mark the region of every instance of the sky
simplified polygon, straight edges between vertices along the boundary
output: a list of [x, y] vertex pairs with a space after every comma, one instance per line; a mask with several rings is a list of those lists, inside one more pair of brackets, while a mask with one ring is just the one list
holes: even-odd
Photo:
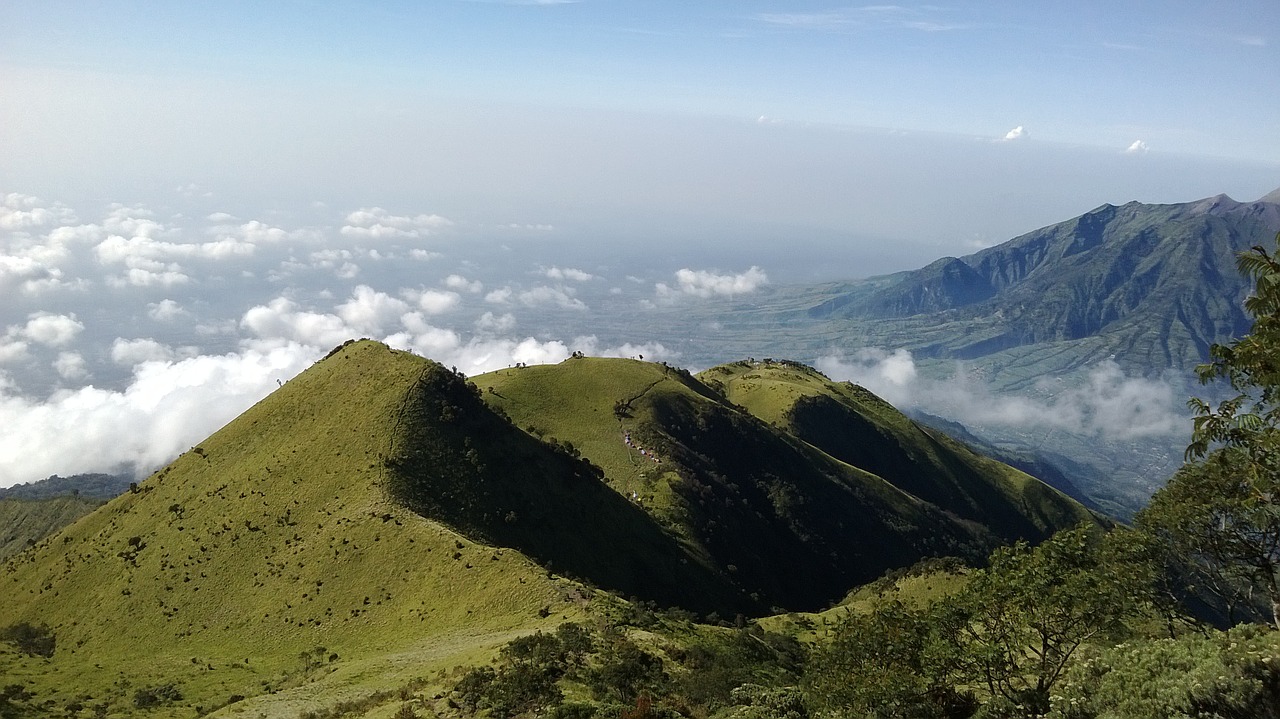
[[[645, 323], [646, 307], [750, 295], [763, 287], [863, 277], [921, 266], [943, 255], [963, 255], [1108, 203], [1189, 201], [1221, 193], [1248, 202], [1280, 187], [1280, 4], [1273, 2], [1005, 2], [869, 5], [822, 2], [616, 2], [609, 0], [439, 0], [419, 2], [7, 2], [0, 46], [0, 419], [0, 485], [83, 471], [150, 471], [192, 445], [349, 336], [382, 338], [473, 373], [518, 362], [556, 361], [574, 350], [680, 360]], [[590, 322], [600, 312], [635, 314], [634, 332], [604, 337]]]

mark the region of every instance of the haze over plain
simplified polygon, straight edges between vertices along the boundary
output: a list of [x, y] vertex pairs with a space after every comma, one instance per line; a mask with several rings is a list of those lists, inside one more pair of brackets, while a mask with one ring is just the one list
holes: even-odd
[[[1197, 3], [1083, 3], [1056, 10], [1018, 4], [852, 6], [834, 3], [525, 2], [346, 3], [9, 3], [0, 55], [0, 405], [0, 487], [57, 473], [155, 467], [190, 446], [349, 336], [385, 339], [471, 373], [522, 362], [556, 361], [574, 350], [681, 362], [681, 349], [660, 345], [645, 313], [655, 306], [750, 294], [767, 285], [852, 278], [917, 267], [943, 255], [961, 255], [1109, 202], [1180, 202], [1221, 193], [1251, 201], [1280, 185], [1279, 101], [1272, 87], [1280, 9], [1270, 2], [1237, 3], [1227, 11]], [[589, 318], [602, 311], [635, 318], [627, 336], [599, 337]]]

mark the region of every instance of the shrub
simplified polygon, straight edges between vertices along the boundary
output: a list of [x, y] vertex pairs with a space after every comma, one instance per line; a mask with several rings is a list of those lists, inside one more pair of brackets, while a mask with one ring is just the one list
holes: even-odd
[[1193, 634], [1178, 638], [1128, 642], [1098, 651], [1072, 667], [1051, 698], [1052, 708], [1048, 716], [1054, 719], [1088, 719], [1118, 716], [1134, 719], [1162, 719], [1166, 717], [1211, 717], [1269, 719], [1280, 717], [1280, 633], [1253, 626], [1241, 626], [1226, 632], [1213, 632], [1207, 635]]
[[136, 707], [141, 708], [152, 708], [182, 700], [182, 694], [174, 684], [165, 684], [153, 687], [137, 689], [133, 700]]
[[18, 650], [31, 656], [52, 657], [55, 651], [56, 637], [47, 625], [36, 625], [26, 622], [20, 622], [0, 630], [0, 639], [12, 643]]
[[597, 699], [609, 699], [625, 704], [632, 704], [645, 694], [658, 694], [668, 680], [660, 658], [643, 650], [630, 641], [625, 639], [618, 642], [603, 654], [600, 665], [591, 672], [589, 684]]

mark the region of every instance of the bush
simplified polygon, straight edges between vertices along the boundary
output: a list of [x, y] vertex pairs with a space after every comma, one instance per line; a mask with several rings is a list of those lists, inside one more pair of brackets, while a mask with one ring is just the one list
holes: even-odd
[[56, 637], [47, 625], [34, 625], [27, 622], [20, 622], [0, 630], [0, 640], [12, 643], [18, 650], [31, 656], [52, 657], [55, 651]]
[[174, 684], [165, 684], [153, 687], [137, 689], [133, 700], [136, 707], [141, 708], [152, 708], [182, 700], [182, 695]]
[[633, 643], [625, 639], [616, 643], [602, 656], [600, 665], [590, 672], [589, 684], [597, 699], [609, 699], [625, 704], [632, 704], [645, 694], [661, 694], [660, 689], [669, 681], [660, 658], [641, 649]]
[[1187, 635], [1179, 638], [1128, 642], [1095, 652], [1071, 668], [1051, 698], [1051, 719], [1093, 719], [1097, 717], [1124, 717], [1132, 719], [1162, 719], [1166, 717], [1208, 717], [1264, 719], [1280, 719], [1280, 633], [1254, 626], [1241, 626], [1226, 632]]

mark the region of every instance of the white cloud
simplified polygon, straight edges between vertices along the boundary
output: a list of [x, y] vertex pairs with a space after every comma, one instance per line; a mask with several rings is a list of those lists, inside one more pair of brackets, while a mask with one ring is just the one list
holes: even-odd
[[303, 310], [294, 302], [284, 297], [279, 297], [264, 305], [256, 306], [246, 311], [240, 322], [240, 327], [252, 333], [262, 342], [255, 345], [274, 348], [295, 344], [316, 347], [332, 347], [361, 334], [345, 324], [341, 318], [333, 314], [319, 313]]
[[483, 289], [483, 284], [479, 281], [470, 281], [461, 275], [457, 274], [450, 274], [444, 281], [445, 286], [451, 289], [473, 293], [480, 293]]
[[767, 24], [791, 29], [840, 33], [873, 28], [879, 26], [902, 28], [925, 32], [937, 32], [963, 30], [973, 27], [973, 23], [952, 21], [939, 14], [946, 10], [938, 6], [922, 6], [918, 8], [884, 4], [853, 7], [823, 12], [769, 12], [755, 14], [754, 19]]
[[360, 285], [354, 289], [351, 299], [336, 308], [338, 315], [346, 325], [360, 335], [369, 336], [381, 334], [386, 325], [397, 320], [400, 316], [409, 311], [409, 306], [406, 302], [377, 291], [366, 285]]
[[1124, 153], [1131, 154], [1138, 154], [1145, 153], [1149, 150], [1149, 146], [1145, 141], [1138, 139], [1128, 146]]
[[460, 297], [458, 293], [451, 291], [429, 290], [405, 290], [403, 295], [427, 314], [440, 314], [448, 311], [459, 305]]
[[518, 294], [518, 298], [521, 303], [528, 306], [555, 305], [565, 309], [586, 310], [588, 305], [573, 296], [574, 292], [571, 288], [560, 286], [556, 287], [538, 286]]
[[19, 193], [7, 193], [0, 204], [0, 230], [26, 230], [75, 221], [75, 217], [71, 210], [59, 204], [46, 205], [36, 197]]
[[27, 342], [6, 336], [7, 337], [0, 337], [0, 364], [15, 362], [26, 359], [29, 346]]
[[210, 242], [198, 243], [179, 243], [157, 240], [141, 235], [128, 238], [118, 235], [111, 235], [95, 247], [99, 261], [104, 264], [114, 264], [123, 263], [132, 267], [144, 262], [174, 259], [195, 259], [222, 260], [235, 257], [246, 257], [254, 254], [256, 246], [253, 242], [231, 237], [224, 237]]
[[758, 267], [753, 266], [741, 274], [719, 274], [704, 270], [693, 270], [686, 268], [679, 270], [675, 273], [677, 287], [673, 289], [664, 283], [657, 283], [656, 290], [659, 296], [669, 296], [679, 293], [701, 297], [710, 297], [714, 295], [724, 295], [728, 296], [753, 292], [769, 282], [766, 273]]
[[1023, 126], [1019, 125], [1006, 133], [1003, 139], [1006, 141], [1013, 141], [1023, 139], [1028, 136], [1026, 131]]
[[428, 261], [442, 257], [442, 253], [434, 252], [419, 248], [414, 248], [409, 251], [409, 254], [412, 259], [419, 261]]
[[311, 233], [304, 231], [289, 231], [263, 223], [257, 220], [252, 220], [241, 225], [228, 235], [252, 244], [274, 244], [294, 240], [307, 239], [311, 237]]
[[59, 353], [52, 366], [63, 379], [71, 381], [77, 381], [87, 379], [90, 375], [84, 358], [78, 353], [65, 351]]
[[171, 299], [164, 299], [157, 303], [148, 303], [148, 314], [150, 318], [157, 321], [168, 322], [174, 321], [190, 314], [177, 302]]
[[106, 278], [107, 284], [114, 287], [130, 286], [141, 287], [162, 287], [169, 288], [189, 283], [192, 278], [181, 271], [175, 263], [168, 265], [161, 265], [156, 268], [130, 268], [122, 276]]
[[570, 280], [582, 282], [594, 279], [595, 276], [582, 270], [573, 268], [567, 268], [552, 267], [544, 271], [546, 278], [557, 280]]
[[151, 338], [140, 338], [129, 340], [117, 337], [113, 342], [111, 350], [112, 361], [119, 365], [130, 367], [149, 361], [166, 361], [173, 360], [177, 354], [170, 347]]
[[70, 315], [58, 315], [46, 313], [38, 313], [31, 316], [25, 326], [19, 329], [11, 328], [11, 332], [36, 343], [52, 347], [65, 346], [75, 339], [78, 334], [84, 330], [84, 325], [76, 319], [74, 314]]
[[372, 239], [397, 238], [417, 238], [425, 236], [452, 225], [452, 221], [435, 214], [421, 214], [413, 216], [403, 216], [393, 215], [381, 207], [361, 208], [348, 214], [346, 218], [346, 224], [339, 229], [341, 234], [347, 236]]
[[103, 221], [102, 226], [107, 232], [143, 238], [152, 239], [170, 234], [165, 227], [153, 219], [154, 213], [144, 207], [136, 206], [131, 207], [118, 204], [113, 204]]
[[7, 430], [0, 434], [0, 486], [41, 479], [53, 474], [124, 470], [136, 466], [143, 474], [173, 459], [179, 453], [197, 443], [276, 388], [277, 380], [290, 378], [319, 357], [316, 349], [289, 345], [264, 352], [252, 349], [233, 354], [195, 357], [174, 362], [146, 362], [135, 367], [131, 382], [122, 392], [90, 387], [57, 393], [43, 401], [32, 401], [9, 393], [6, 387], [0, 387], [0, 423]]
[[485, 295], [485, 301], [494, 304], [506, 304], [510, 302], [513, 295], [513, 290], [507, 286], [503, 288], [494, 290]]
[[490, 333], [498, 333], [507, 332], [514, 328], [516, 324], [516, 319], [514, 315], [510, 313], [505, 313], [501, 315], [496, 315], [492, 312], [485, 312], [481, 317], [476, 320], [475, 326], [478, 331]]
[[587, 355], [599, 357], [642, 358], [648, 361], [667, 361], [674, 360], [680, 356], [680, 352], [667, 348], [659, 342], [650, 342], [639, 344], [635, 344], [628, 342], [615, 346], [600, 348], [597, 336], [581, 336], [575, 338], [571, 344], [572, 349]]
[[814, 365], [835, 380], [857, 382], [900, 408], [913, 407], [975, 426], [992, 425], [1023, 428], [1059, 429], [1083, 435], [1125, 439], [1181, 434], [1187, 425], [1180, 389], [1169, 382], [1126, 375], [1116, 363], [1107, 360], [1090, 369], [1084, 382], [1064, 384], [1046, 377], [1036, 385], [1036, 396], [996, 394], [961, 370], [941, 381], [918, 378], [911, 354], [902, 348], [891, 352], [873, 347], [861, 351], [850, 358], [835, 356], [821, 357]]

